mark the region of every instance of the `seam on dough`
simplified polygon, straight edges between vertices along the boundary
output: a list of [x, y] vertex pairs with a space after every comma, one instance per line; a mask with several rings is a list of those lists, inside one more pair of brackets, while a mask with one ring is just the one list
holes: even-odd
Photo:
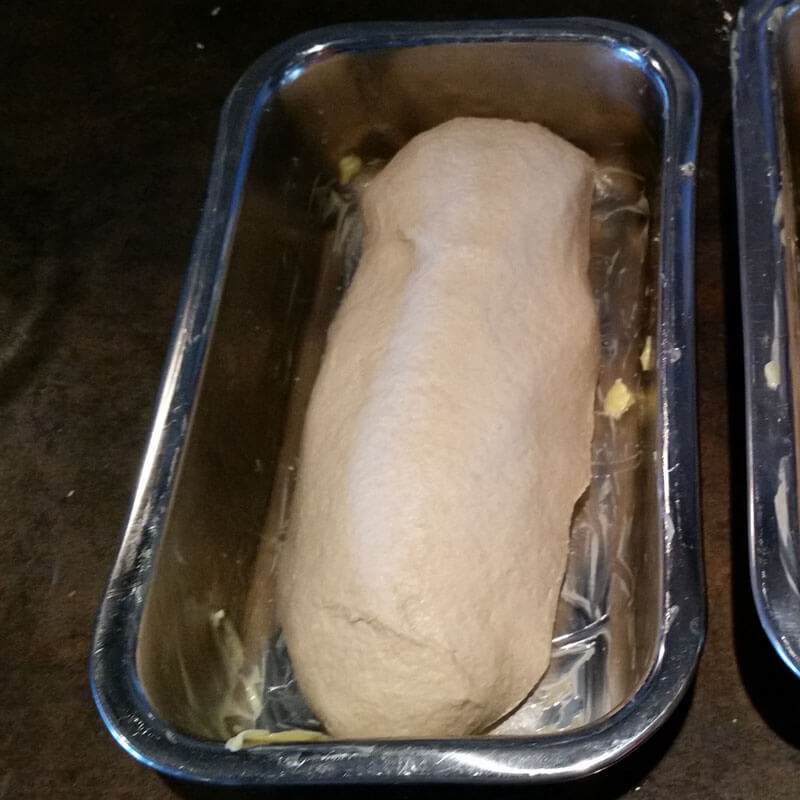
[[323, 610], [341, 618], [349, 624], [363, 623], [374, 629], [379, 633], [388, 634], [419, 647], [428, 648], [432, 646], [439, 647], [433, 643], [409, 635], [398, 630], [374, 617], [363, 613], [339, 603], [326, 603], [321, 606]]
[[466, 703], [482, 711], [484, 706], [469, 699], [476, 695], [474, 681], [466, 668], [458, 660], [455, 650], [447, 649], [437, 645], [437, 648], [441, 649], [447, 654], [456, 670], [462, 677], [466, 684], [469, 697], [461, 702], [462, 707]]
[[[372, 616], [363, 613], [339, 603], [324, 603], [322, 608], [352, 624], [364, 623], [380, 633], [387, 634], [419, 647], [439, 651], [451, 662], [456, 671], [464, 680], [470, 695], [475, 687], [474, 682], [466, 667], [460, 663], [454, 650], [434, 641], [421, 639], [402, 632]], [[470, 700], [470, 704], [482, 709], [482, 706]]]

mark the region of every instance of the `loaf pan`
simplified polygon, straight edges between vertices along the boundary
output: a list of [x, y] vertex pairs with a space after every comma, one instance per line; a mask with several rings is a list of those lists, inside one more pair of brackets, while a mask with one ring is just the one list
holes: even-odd
[[750, 576], [755, 605], [763, 628], [779, 655], [795, 674], [800, 675], [800, 531], [798, 527], [797, 434], [800, 382], [798, 368], [800, 309], [798, 303], [797, 184], [800, 169], [800, 4], [762, 1], [742, 8], [732, 40], [731, 57], [740, 254], [748, 460], [748, 525]]
[[[665, 44], [629, 26], [589, 19], [500, 22], [348, 25], [304, 34], [267, 53], [243, 76], [225, 103], [208, 189], [149, 442], [128, 522], [98, 617], [91, 664], [94, 699], [112, 735], [133, 756], [171, 775], [226, 784], [430, 781], [556, 781], [588, 775], [618, 760], [646, 739], [674, 709], [692, 677], [704, 637], [705, 619], [697, 489], [693, 308], [693, 209], [699, 90], [691, 70]], [[573, 523], [570, 562], [561, 597], [549, 672], [525, 706], [491, 734], [456, 739], [287, 742], [232, 751], [224, 740], [246, 724], [273, 730], [314, 725], [294, 685], [280, 637], [265, 626], [274, 557], [286, 518], [304, 405], [314, 378], [329, 321], [358, 254], [358, 223], [335, 186], [340, 159], [356, 154], [366, 166], [385, 163], [411, 136], [455, 116], [486, 116], [538, 121], [588, 151], [598, 162], [590, 269], [601, 319], [602, 360], [597, 403], [592, 485]], [[629, 387], [637, 402], [617, 421], [604, 405], [604, 396], [618, 377]]]

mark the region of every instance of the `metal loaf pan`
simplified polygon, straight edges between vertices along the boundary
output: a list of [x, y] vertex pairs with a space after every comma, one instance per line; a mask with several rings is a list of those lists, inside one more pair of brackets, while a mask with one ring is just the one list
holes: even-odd
[[[621, 758], [648, 737], [674, 709], [693, 675], [705, 630], [697, 487], [693, 309], [693, 208], [699, 92], [693, 73], [667, 46], [639, 30], [606, 21], [575, 19], [506, 22], [349, 25], [308, 33], [268, 52], [240, 79], [224, 107], [209, 185], [149, 443], [124, 537], [99, 614], [91, 666], [95, 701], [112, 734], [132, 755], [164, 772], [193, 779], [231, 784], [478, 780], [551, 781], [587, 775]], [[269, 596], [275, 520], [284, 518], [303, 403], [312, 383], [340, 282], [340, 229], [312, 207], [334, 182], [339, 158], [354, 152], [365, 161], [388, 158], [415, 134], [454, 116], [510, 117], [541, 122], [594, 155], [604, 177], [596, 193], [591, 266], [602, 329], [603, 351], [594, 447], [595, 471], [587, 502], [573, 524], [572, 549], [554, 637], [551, 667], [519, 726], [463, 739], [292, 742], [230, 753], [223, 745], [228, 717], [216, 713], [231, 680], [253, 655], [253, 632]], [[634, 388], [638, 403], [617, 423], [602, 414], [602, 397], [617, 376]], [[639, 358], [649, 338], [654, 359]]]
[[751, 586], [761, 624], [782, 660], [800, 677], [800, 530], [798, 526], [797, 433], [800, 384], [797, 366], [800, 323], [797, 238], [798, 180], [800, 173], [800, 4], [761, 0], [742, 9], [732, 42], [731, 52], [745, 368], [749, 495], [749, 553]]

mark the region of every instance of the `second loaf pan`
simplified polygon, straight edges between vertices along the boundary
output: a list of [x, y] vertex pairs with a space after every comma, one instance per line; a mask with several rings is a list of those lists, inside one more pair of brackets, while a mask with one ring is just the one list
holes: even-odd
[[797, 458], [798, 437], [797, 416], [800, 387], [797, 364], [800, 327], [798, 292], [797, 210], [800, 155], [800, 6], [796, 3], [762, 1], [748, 5], [740, 14], [731, 48], [741, 276], [748, 462], [748, 522], [750, 577], [755, 604], [762, 626], [779, 655], [794, 673], [800, 676], [800, 530], [798, 523]]

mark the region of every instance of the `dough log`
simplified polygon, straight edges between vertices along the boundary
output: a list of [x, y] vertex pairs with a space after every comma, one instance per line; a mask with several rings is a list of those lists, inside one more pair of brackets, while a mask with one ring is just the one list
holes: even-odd
[[485, 119], [455, 119], [412, 139], [369, 185], [363, 199], [365, 238], [360, 265], [329, 332], [326, 351], [307, 414], [290, 532], [278, 567], [278, 609], [297, 679], [307, 701], [332, 735], [343, 737], [454, 736], [482, 731], [517, 706], [531, 691], [548, 666], [556, 606], [565, 569], [572, 509], [589, 481], [594, 396], [599, 354], [599, 330], [587, 274], [593, 163], [587, 155], [537, 124]]

